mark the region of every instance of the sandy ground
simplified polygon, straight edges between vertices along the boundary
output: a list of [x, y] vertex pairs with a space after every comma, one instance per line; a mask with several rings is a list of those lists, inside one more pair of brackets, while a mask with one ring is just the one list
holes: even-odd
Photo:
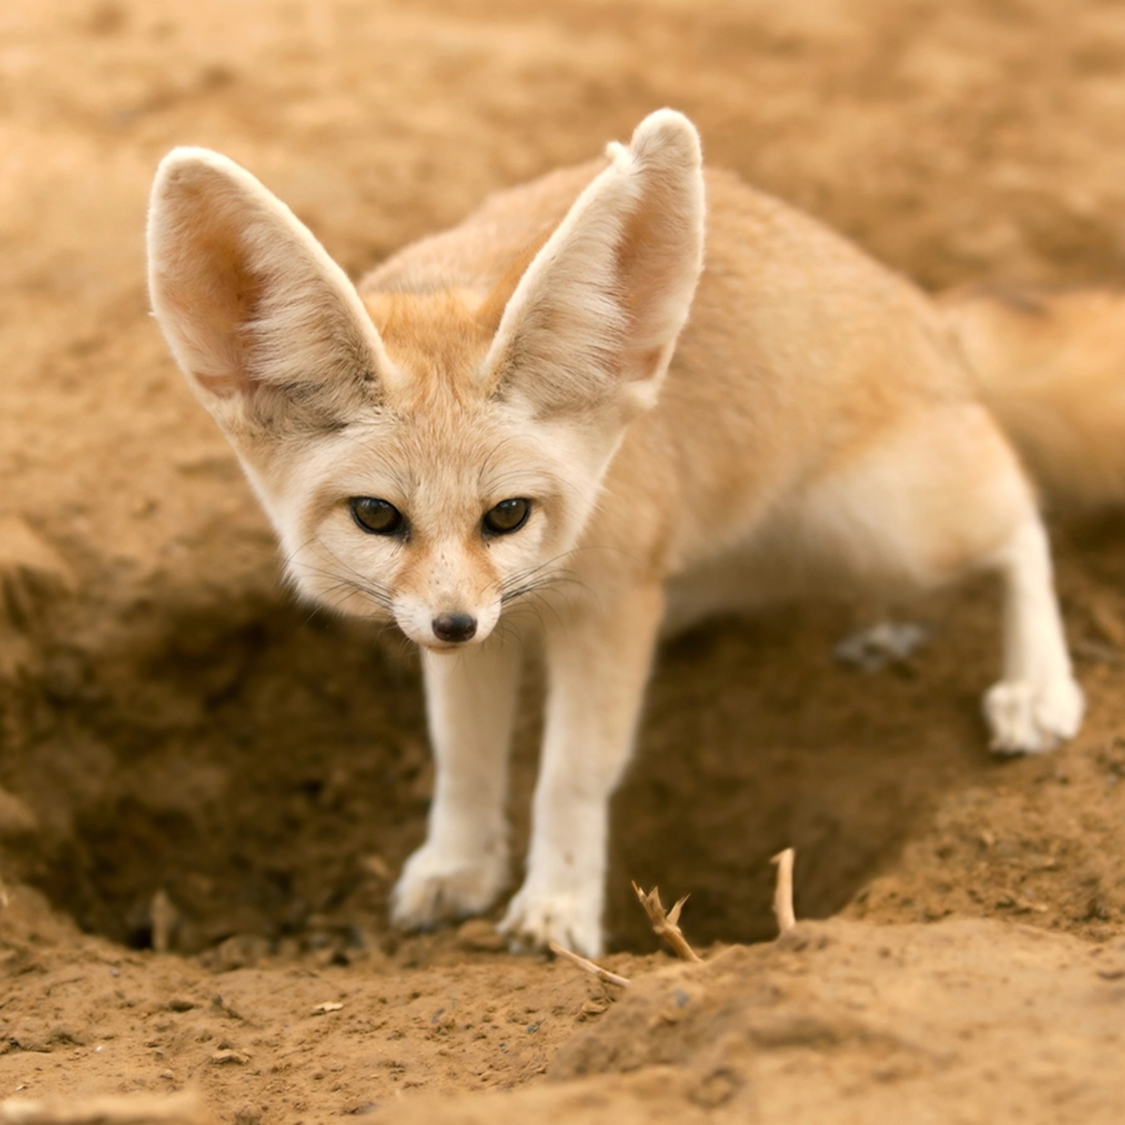
[[[385, 1121], [687, 1121], [886, 1122], [1119, 1121], [1125, 1086], [1125, 525], [1115, 513], [1052, 512], [1066, 620], [1090, 703], [1089, 723], [1073, 745], [1033, 761], [990, 760], [976, 701], [998, 663], [997, 591], [980, 583], [911, 608], [933, 639], [909, 664], [865, 674], [839, 666], [831, 650], [863, 610], [801, 607], [701, 628], [664, 649], [635, 765], [615, 804], [607, 964], [634, 981], [622, 991], [556, 963], [507, 955], [486, 924], [405, 939], [386, 926], [386, 892], [421, 833], [431, 782], [414, 661], [359, 630], [292, 605], [280, 586], [271, 536], [223, 440], [189, 395], [146, 311], [142, 238], [145, 198], [156, 160], [174, 143], [208, 144], [245, 163], [293, 206], [353, 274], [411, 239], [457, 219], [490, 190], [594, 153], [663, 103], [688, 111], [702, 128], [708, 158], [818, 215], [930, 289], [981, 279], [1120, 282], [1125, 274], [1125, 9], [1116, 3], [1016, 0], [732, 2], [573, 0], [548, 6], [501, 0], [6, 2], [0, 9], [0, 700], [0, 1099], [195, 1090], [221, 1121], [288, 1125], [366, 1113]], [[661, 953], [629, 891], [630, 878], [690, 897], [683, 924], [709, 963], [680, 968]], [[798, 848], [797, 915], [811, 921], [774, 943], [769, 856], [789, 843]], [[530, 684], [520, 732], [513, 809], [521, 838], [534, 766], [537, 684]]]

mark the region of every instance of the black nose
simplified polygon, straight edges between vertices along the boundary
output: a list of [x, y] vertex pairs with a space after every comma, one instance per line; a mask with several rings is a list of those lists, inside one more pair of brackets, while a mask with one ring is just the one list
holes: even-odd
[[445, 613], [434, 618], [432, 624], [433, 632], [438, 639], [447, 642], [461, 642], [469, 640], [474, 636], [477, 626], [476, 619], [469, 614], [457, 613]]

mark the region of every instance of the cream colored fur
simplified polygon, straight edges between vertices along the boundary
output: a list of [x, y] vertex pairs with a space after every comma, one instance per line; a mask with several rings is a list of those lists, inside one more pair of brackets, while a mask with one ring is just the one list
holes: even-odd
[[1054, 500], [1082, 506], [1125, 501], [1125, 291], [1104, 288], [966, 287], [942, 295], [940, 303], [982, 391], [986, 403], [1025, 457], [1036, 479]]
[[[526, 876], [502, 923], [516, 943], [560, 942], [589, 954], [600, 950], [609, 798], [629, 759], [659, 632], [729, 607], [828, 592], [931, 588], [976, 568], [998, 571], [1006, 586], [1004, 674], [984, 703], [996, 750], [1039, 752], [1076, 733], [1082, 714], [1053, 591], [1049, 553], [1030, 487], [1009, 444], [980, 400], [959, 337], [921, 293], [815, 222], [718, 171], [702, 172], [698, 135], [685, 117], [664, 109], [641, 122], [628, 147], [612, 145], [607, 158], [495, 196], [458, 228], [407, 248], [353, 287], [294, 217], [249, 175], [215, 153], [177, 149], [161, 165], [153, 191], [149, 236], [153, 308], [181, 366], [234, 445], [279, 533], [291, 579], [303, 594], [347, 613], [393, 623], [421, 646], [437, 778], [426, 843], [409, 861], [394, 892], [393, 916], [404, 927], [424, 926], [489, 909], [507, 884], [506, 762], [525, 636], [541, 635], [550, 677], [545, 730]], [[368, 496], [391, 502], [408, 518], [408, 535], [366, 535], [350, 517], [349, 498]], [[512, 535], [486, 536], [481, 517], [504, 499], [530, 499], [528, 522]], [[470, 614], [478, 625], [470, 644], [437, 640], [437, 615]]]

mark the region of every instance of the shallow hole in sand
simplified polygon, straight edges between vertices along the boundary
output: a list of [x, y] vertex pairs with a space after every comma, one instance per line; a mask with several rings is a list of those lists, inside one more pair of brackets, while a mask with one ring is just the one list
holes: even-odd
[[[235, 938], [265, 949], [395, 947], [386, 918], [386, 898], [403, 861], [421, 840], [433, 780], [415, 664], [362, 631], [277, 602], [216, 615], [181, 612], [151, 645], [72, 671], [69, 682], [84, 685], [61, 701], [40, 684], [43, 733], [21, 769], [20, 789], [50, 813], [22, 872], [83, 927], [135, 947], [149, 946], [157, 928], [170, 949], [191, 954]], [[615, 800], [607, 921], [612, 946], [648, 950], [655, 942], [629, 891], [630, 880], [660, 885], [668, 898], [691, 893], [684, 924], [697, 942], [761, 940], [773, 936], [770, 855], [786, 845], [798, 848], [797, 909], [804, 918], [837, 912], [894, 855], [944, 787], [971, 783], [990, 767], [975, 698], [996, 647], [978, 594], [955, 614], [965, 628], [946, 632], [906, 667], [868, 675], [840, 667], [831, 650], [852, 619], [839, 610], [782, 611], [751, 621], [721, 621], [698, 628], [663, 648], [634, 765]], [[512, 804], [515, 854], [522, 856], [535, 763], [541, 676], [530, 675], [516, 741]]]

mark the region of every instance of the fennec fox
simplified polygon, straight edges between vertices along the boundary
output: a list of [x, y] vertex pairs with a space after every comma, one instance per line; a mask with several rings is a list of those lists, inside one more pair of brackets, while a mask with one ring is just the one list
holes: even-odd
[[[354, 286], [293, 214], [246, 171], [209, 150], [177, 149], [161, 163], [153, 189], [148, 234], [152, 306], [176, 360], [233, 445], [279, 536], [290, 578], [302, 595], [344, 613], [392, 623], [420, 647], [437, 777], [426, 842], [409, 860], [393, 893], [392, 916], [403, 927], [422, 927], [488, 910], [507, 883], [506, 762], [525, 632], [540, 633], [550, 682], [526, 876], [501, 925], [515, 944], [538, 946], [552, 940], [590, 955], [601, 950], [608, 800], [630, 756], [658, 635], [710, 612], [810, 593], [931, 588], [972, 570], [998, 571], [1005, 589], [1002, 678], [983, 698], [993, 748], [1000, 753], [1044, 751], [1078, 731], [1084, 706], [1064, 641], [1046, 536], [1026, 474], [975, 386], [964, 349], [981, 351], [986, 300], [955, 299], [949, 312], [813, 220], [703, 164], [697, 132], [683, 115], [662, 109], [601, 159], [495, 196], [459, 227], [405, 249]], [[969, 345], [949, 326], [962, 313]]]

